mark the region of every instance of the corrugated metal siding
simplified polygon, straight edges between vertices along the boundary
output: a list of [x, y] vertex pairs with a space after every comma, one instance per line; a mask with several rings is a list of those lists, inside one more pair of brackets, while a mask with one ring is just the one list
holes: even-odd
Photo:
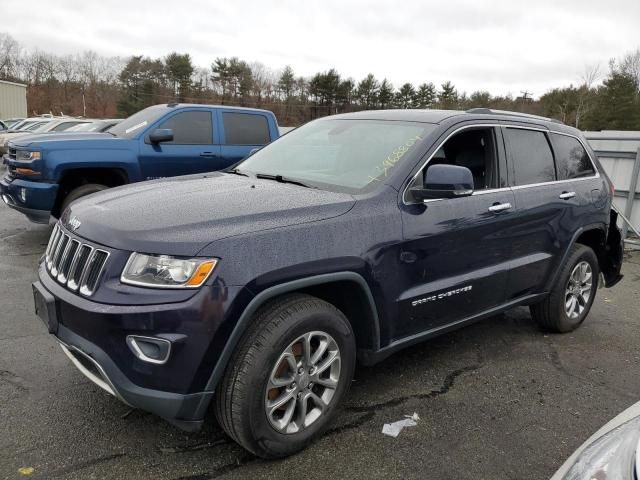
[[634, 166], [635, 162], [640, 162], [640, 132], [632, 131], [602, 131], [600, 132], [584, 132], [585, 135], [592, 147], [596, 152], [604, 169], [613, 182], [616, 189], [614, 200], [615, 205], [622, 212], [629, 212], [627, 205], [631, 191], [631, 195], [634, 199], [630, 211], [629, 219], [636, 229], [640, 227], [640, 178], [636, 180], [636, 185], [631, 185]]
[[5, 119], [15, 117], [27, 117], [26, 85], [16, 84], [16, 83], [1, 81], [0, 79], [0, 119]]

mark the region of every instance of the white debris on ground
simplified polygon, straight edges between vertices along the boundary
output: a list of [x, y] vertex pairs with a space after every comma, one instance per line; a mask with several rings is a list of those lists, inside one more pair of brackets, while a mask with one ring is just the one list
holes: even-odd
[[419, 419], [419, 415], [414, 412], [413, 415], [405, 415], [405, 419], [388, 424], [383, 425], [382, 433], [385, 435], [390, 436], [395, 438], [399, 435], [403, 428], [416, 426]]

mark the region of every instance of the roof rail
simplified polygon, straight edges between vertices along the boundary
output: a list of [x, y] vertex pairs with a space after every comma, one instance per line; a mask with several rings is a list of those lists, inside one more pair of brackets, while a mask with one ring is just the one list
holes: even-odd
[[473, 108], [466, 110], [466, 113], [489, 114], [522, 117], [547, 121], [555, 123], [565, 125], [562, 121], [556, 119], [530, 114], [510, 111], [502, 110], [498, 110], [482, 107], [477, 108]]

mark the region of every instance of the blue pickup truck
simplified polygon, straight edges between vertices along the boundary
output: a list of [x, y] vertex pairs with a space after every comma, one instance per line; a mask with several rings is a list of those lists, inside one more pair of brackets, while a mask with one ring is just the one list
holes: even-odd
[[113, 187], [141, 181], [224, 169], [247, 157], [251, 151], [275, 140], [279, 135], [277, 121], [273, 113], [265, 110], [233, 107], [169, 103], [150, 107], [133, 115], [105, 133], [66, 133], [22, 137], [9, 144], [9, 151], [4, 157], [4, 163], [8, 166], [6, 175], [0, 181], [0, 193], [4, 202], [10, 207], [26, 215], [33, 223], [48, 223], [51, 215], [58, 218], [71, 202], [83, 196]]

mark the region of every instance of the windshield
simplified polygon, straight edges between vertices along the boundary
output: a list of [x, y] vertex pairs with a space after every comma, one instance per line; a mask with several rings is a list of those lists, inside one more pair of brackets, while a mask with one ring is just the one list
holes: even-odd
[[23, 129], [25, 131], [36, 132], [40, 132], [44, 130], [48, 125], [50, 121], [45, 121], [47, 122], [39, 122], [29, 126], [28, 127]]
[[392, 121], [337, 119], [325, 119], [312, 122], [291, 132], [257, 152], [239, 165], [236, 171], [243, 173], [278, 175], [290, 180], [296, 180], [316, 187], [355, 193], [363, 190], [372, 184], [382, 182], [408, 155], [434, 127], [432, 124]]
[[167, 112], [167, 107], [164, 105], [155, 105], [140, 111], [129, 117], [110, 129], [109, 132], [117, 136], [127, 138], [135, 138], [144, 128], [153, 123]]
[[86, 123], [75, 125], [68, 129], [68, 131], [79, 132], [91, 132], [95, 131], [101, 127], [102, 127], [103, 123], [101, 122], [97, 122], [93, 123]]

